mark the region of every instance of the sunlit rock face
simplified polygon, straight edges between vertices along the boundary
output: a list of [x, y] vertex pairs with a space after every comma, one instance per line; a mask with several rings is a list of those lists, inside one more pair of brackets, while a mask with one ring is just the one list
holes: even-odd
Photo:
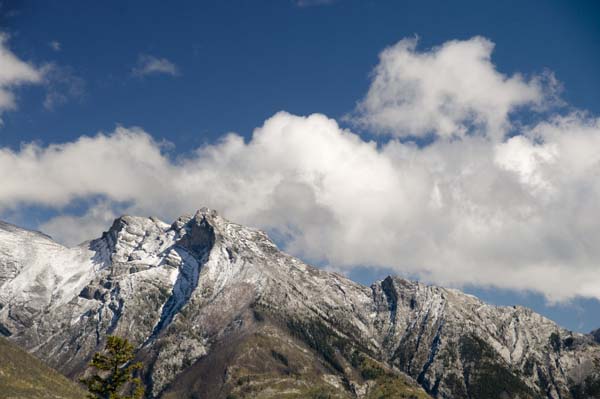
[[366, 398], [388, 383], [364, 364], [378, 364], [376, 369], [398, 376], [393, 389], [406, 386], [417, 398], [426, 395], [415, 382], [432, 396], [442, 398], [570, 398], [593, 397], [599, 385], [598, 366], [600, 347], [592, 335], [572, 333], [526, 308], [490, 306], [462, 292], [389, 277], [366, 288], [337, 274], [316, 269], [278, 250], [265, 233], [230, 222], [205, 207], [192, 216], [182, 216], [170, 225], [154, 218], [122, 216], [101, 237], [73, 248], [62, 247], [43, 234], [0, 223], [0, 332], [71, 377], [80, 376], [93, 353], [101, 349], [108, 334], [126, 337], [138, 348], [138, 358], [145, 363], [144, 377], [152, 397], [224, 397], [233, 392], [239, 397], [259, 397], [271, 386], [280, 386], [281, 392], [332, 391], [331, 397]]

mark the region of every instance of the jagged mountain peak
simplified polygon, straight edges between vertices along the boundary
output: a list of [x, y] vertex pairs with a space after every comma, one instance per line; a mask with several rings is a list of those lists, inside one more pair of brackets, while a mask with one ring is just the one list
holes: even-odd
[[[256, 351], [242, 349], [258, 336], [266, 343], [267, 355], [283, 361], [282, 350], [297, 359], [303, 358], [302, 370], [319, 370], [311, 378], [341, 394], [332, 397], [364, 398], [373, 385], [355, 370], [372, 361], [396, 373], [407, 373], [433, 396], [441, 398], [530, 397], [573, 398], [572, 389], [592, 390], [600, 373], [593, 364], [600, 359], [600, 348], [589, 335], [571, 333], [531, 310], [521, 307], [495, 307], [457, 290], [433, 286], [392, 276], [366, 287], [337, 274], [317, 269], [279, 250], [264, 232], [228, 221], [213, 210], [204, 207], [193, 214], [181, 216], [170, 224], [153, 217], [120, 216], [102, 237], [75, 248], [65, 248], [44, 237], [27, 242], [28, 251], [7, 251], [2, 248], [21, 248], [26, 232], [0, 226], [0, 331], [71, 376], [79, 375], [92, 353], [101, 348], [105, 335], [114, 334], [128, 337], [138, 349], [138, 355], [148, 366], [144, 375], [152, 395], [168, 397], [169, 389], [198, 376], [182, 377], [196, 370], [220, 389], [205, 397], [222, 397], [221, 392], [241, 391], [235, 380], [223, 379], [223, 374], [247, 379], [248, 363], [223, 363], [230, 347], [247, 357]], [[211, 378], [213, 367], [203, 362], [215, 362], [224, 368]], [[264, 371], [265, 358], [254, 365]], [[278, 374], [272, 383], [285, 378]]]
[[251, 240], [272, 242], [264, 231], [246, 227], [232, 222], [223, 217], [214, 209], [204, 207], [197, 210], [194, 214], [182, 215], [170, 224], [167, 223], [155, 217], [145, 217], [125, 215], [119, 217], [115, 220], [110, 228], [104, 235], [112, 236], [113, 240], [119, 238], [126, 241], [131, 238], [131, 235], [138, 236], [157, 234], [174, 234], [178, 237], [182, 237], [186, 235], [205, 234], [209, 230], [217, 237], [230, 240]]
[[[194, 259], [213, 267], [218, 264], [224, 266], [228, 263], [235, 263], [237, 253], [246, 252], [245, 258], [260, 257], [264, 250], [272, 254], [278, 252], [276, 246], [263, 231], [253, 229], [231, 222], [219, 215], [217, 211], [207, 208], [201, 208], [192, 215], [182, 215], [170, 224], [154, 217], [121, 216], [115, 220], [110, 228], [100, 239], [93, 241], [91, 246], [111, 260], [113, 266], [125, 263], [148, 267], [157, 267], [167, 264], [178, 266], [182, 256]], [[224, 262], [218, 259], [222, 254], [226, 254]], [[272, 262], [264, 262], [261, 266], [267, 266]], [[208, 262], [211, 251], [213, 262]], [[221, 271], [229, 268], [223, 267]]]

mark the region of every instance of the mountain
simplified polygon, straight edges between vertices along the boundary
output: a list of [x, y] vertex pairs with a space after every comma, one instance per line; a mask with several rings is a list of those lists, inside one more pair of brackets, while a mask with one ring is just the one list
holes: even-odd
[[0, 224], [0, 332], [70, 377], [81, 376], [92, 354], [102, 348], [107, 335], [125, 336], [137, 347], [137, 358], [146, 364], [142, 374], [152, 397], [173, 398], [419, 398], [585, 398], [600, 397], [600, 347], [593, 336], [568, 331], [524, 307], [495, 307], [462, 292], [390, 277], [366, 287], [339, 275], [314, 268], [280, 251], [265, 233], [230, 222], [205, 207], [193, 216], [182, 216], [170, 225], [157, 219], [126, 216], [119, 218], [102, 237], [73, 248], [64, 248], [43, 234]]
[[79, 387], [56, 371], [50, 368], [37, 359], [4, 338], [0, 337], [0, 397], [4, 399], [82, 399], [86, 393]]

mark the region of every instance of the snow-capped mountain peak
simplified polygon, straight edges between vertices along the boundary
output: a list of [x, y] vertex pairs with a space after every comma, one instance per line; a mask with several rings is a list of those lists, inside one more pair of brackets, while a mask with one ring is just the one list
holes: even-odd
[[[367, 357], [391, 369], [414, 378], [430, 395], [442, 398], [524, 397], [571, 398], [575, 389], [587, 393], [598, 379], [599, 347], [591, 335], [575, 334], [524, 307], [494, 307], [462, 292], [391, 277], [365, 287], [337, 274], [316, 269], [279, 250], [264, 232], [229, 222], [215, 211], [203, 207], [193, 215], [180, 217], [170, 224], [151, 217], [121, 216], [100, 238], [69, 249], [41, 234], [0, 223], [0, 332], [70, 375], [78, 375], [91, 355], [101, 347], [107, 334], [126, 336], [138, 349], [138, 355], [147, 365], [144, 376], [156, 398], [175, 388], [197, 364], [202, 370], [204, 359], [220, 359], [231, 345], [239, 345], [258, 333], [270, 338], [266, 341], [284, 346], [296, 356], [313, 356], [302, 370], [325, 367], [328, 371], [316, 379], [349, 397], [364, 397], [372, 385], [352, 371], [361, 365], [355, 359]], [[226, 373], [240, 373], [245, 364], [222, 363]], [[212, 381], [230, 390], [242, 389], [228, 380]], [[484, 395], [486, 389], [493, 389], [492, 396]]]

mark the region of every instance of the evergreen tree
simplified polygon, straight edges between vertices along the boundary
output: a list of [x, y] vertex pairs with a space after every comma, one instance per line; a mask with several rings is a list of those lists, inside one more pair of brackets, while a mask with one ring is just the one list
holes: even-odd
[[[134, 377], [134, 372], [142, 367], [142, 362], [131, 363], [134, 357], [134, 349], [127, 339], [121, 338], [114, 336], [108, 336], [104, 353], [99, 352], [95, 354], [89, 366], [96, 370], [90, 377], [82, 378], [81, 382], [86, 385], [90, 393], [88, 399], [141, 399], [144, 395], [144, 389], [141, 379]], [[129, 385], [130, 395], [121, 394], [126, 385]]]

